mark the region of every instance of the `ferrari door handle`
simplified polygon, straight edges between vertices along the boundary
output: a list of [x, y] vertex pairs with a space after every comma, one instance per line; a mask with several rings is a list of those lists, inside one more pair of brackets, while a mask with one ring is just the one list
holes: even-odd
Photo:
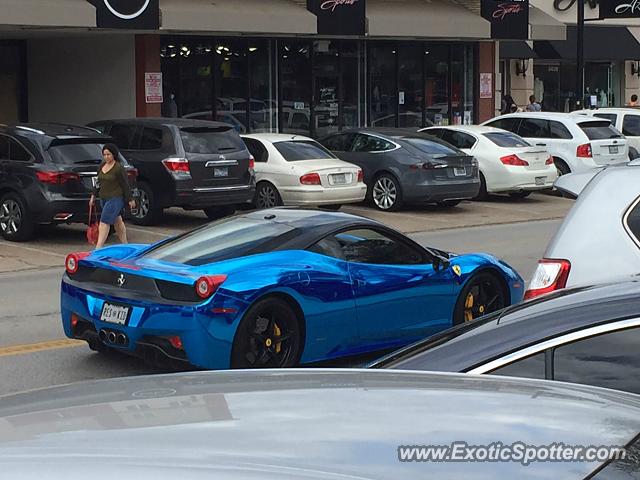
[[537, 143], [536, 146], [547, 146], [547, 144], [545, 143]]

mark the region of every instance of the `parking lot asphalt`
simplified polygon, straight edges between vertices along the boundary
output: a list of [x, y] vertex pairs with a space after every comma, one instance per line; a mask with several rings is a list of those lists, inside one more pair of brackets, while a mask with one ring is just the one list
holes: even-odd
[[[433, 206], [411, 206], [397, 212], [382, 212], [364, 205], [344, 206], [341, 211], [369, 217], [407, 234], [477, 226], [483, 226], [563, 218], [574, 202], [563, 198], [541, 194], [534, 194], [527, 198], [519, 200], [504, 196], [493, 196], [488, 201], [478, 202], [466, 201], [454, 208], [444, 209]], [[41, 227], [38, 237], [27, 243], [12, 243], [0, 239], [0, 272], [16, 272], [63, 265], [65, 256], [70, 252], [90, 249], [84, 235], [85, 227], [81, 225], [60, 225], [55, 227]], [[201, 211], [186, 211], [174, 208], [166, 211], [162, 224], [152, 227], [143, 227], [127, 224], [129, 241], [133, 243], [151, 243], [209, 222]], [[118, 239], [113, 235], [110, 240], [114, 242]]]

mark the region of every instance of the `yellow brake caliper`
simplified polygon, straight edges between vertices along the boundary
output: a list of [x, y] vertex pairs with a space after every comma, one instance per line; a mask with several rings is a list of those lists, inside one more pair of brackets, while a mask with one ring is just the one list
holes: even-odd
[[[281, 335], [281, 331], [276, 323], [274, 323], [274, 336], [278, 339]], [[275, 350], [276, 353], [280, 353], [281, 347], [281, 342], [277, 340], [276, 339]]]
[[464, 322], [468, 322], [472, 320], [473, 320], [473, 314], [472, 310], [474, 303], [474, 297], [472, 293], [469, 293], [466, 298], [465, 301]]

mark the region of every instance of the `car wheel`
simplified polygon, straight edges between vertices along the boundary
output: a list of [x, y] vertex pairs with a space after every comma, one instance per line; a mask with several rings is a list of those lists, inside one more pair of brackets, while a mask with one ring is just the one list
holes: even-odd
[[336, 211], [341, 210], [339, 209], [343, 206], [341, 204], [338, 204], [334, 205], [323, 205], [319, 206], [319, 208], [327, 210]]
[[470, 321], [474, 319], [501, 309], [509, 305], [510, 301], [506, 298], [505, 293], [501, 280], [495, 274], [487, 272], [481, 272], [473, 276], [464, 287], [461, 292], [456, 303], [453, 319], [455, 325]]
[[396, 178], [389, 174], [381, 174], [375, 181], [372, 187], [371, 197], [374, 205], [377, 208], [384, 211], [397, 211], [402, 207], [403, 201], [401, 188], [399, 183]]
[[137, 187], [138, 191], [137, 208], [132, 216], [132, 219], [135, 224], [148, 226], [153, 225], [159, 222], [162, 216], [162, 208], [158, 206], [154, 193], [149, 183], [143, 181], [139, 181]]
[[0, 200], [0, 232], [3, 238], [10, 241], [24, 241], [28, 240], [32, 237], [35, 227], [34, 223], [23, 199], [18, 195], [14, 193], [6, 193]]
[[239, 325], [234, 338], [231, 356], [231, 368], [276, 368], [291, 367], [297, 365], [302, 352], [302, 335], [300, 323], [295, 312], [287, 302], [278, 298], [267, 298], [258, 302], [247, 311]]
[[480, 179], [480, 188], [478, 194], [472, 199], [475, 200], [486, 200], [488, 197], [487, 187], [486, 184], [486, 180], [481, 171], [479, 175]]
[[276, 187], [270, 183], [266, 182], [262, 182], [257, 185], [254, 203], [257, 209], [265, 209], [280, 206], [283, 204], [281, 197]]
[[629, 150], [629, 155], [628, 153], [629, 159], [630, 161], [634, 160], [640, 157], [640, 155], [636, 149], [632, 147], [630, 147]]
[[216, 220], [228, 216], [235, 214], [235, 206], [222, 206], [220, 207], [211, 207], [203, 209], [206, 216], [211, 220]]
[[533, 192], [529, 191], [521, 191], [517, 192], [513, 192], [509, 193], [509, 195], [511, 198], [518, 199], [523, 199], [529, 196]]
[[461, 203], [461, 200], [447, 200], [439, 202], [438, 201], [437, 205], [442, 208], [452, 208], [456, 206]]
[[559, 177], [563, 175], [571, 173], [571, 171], [567, 164], [562, 160], [554, 157], [554, 163], [556, 167], [557, 171]]

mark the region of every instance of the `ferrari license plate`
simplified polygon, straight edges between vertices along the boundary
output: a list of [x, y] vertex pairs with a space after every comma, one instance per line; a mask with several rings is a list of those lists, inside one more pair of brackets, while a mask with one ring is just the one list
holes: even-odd
[[100, 320], [107, 323], [111, 323], [121, 325], [126, 325], [129, 315], [131, 307], [119, 305], [115, 305], [110, 303], [105, 302], [103, 306], [102, 311], [100, 316]]
[[228, 177], [228, 168], [226, 167], [218, 167], [214, 168], [214, 177]]
[[465, 176], [466, 174], [466, 168], [464, 167], [454, 167], [454, 175], [457, 176]]
[[537, 186], [541, 186], [545, 185], [546, 177], [535, 177], [535, 185]]
[[618, 154], [619, 151], [618, 146], [609, 146], [609, 154]]

